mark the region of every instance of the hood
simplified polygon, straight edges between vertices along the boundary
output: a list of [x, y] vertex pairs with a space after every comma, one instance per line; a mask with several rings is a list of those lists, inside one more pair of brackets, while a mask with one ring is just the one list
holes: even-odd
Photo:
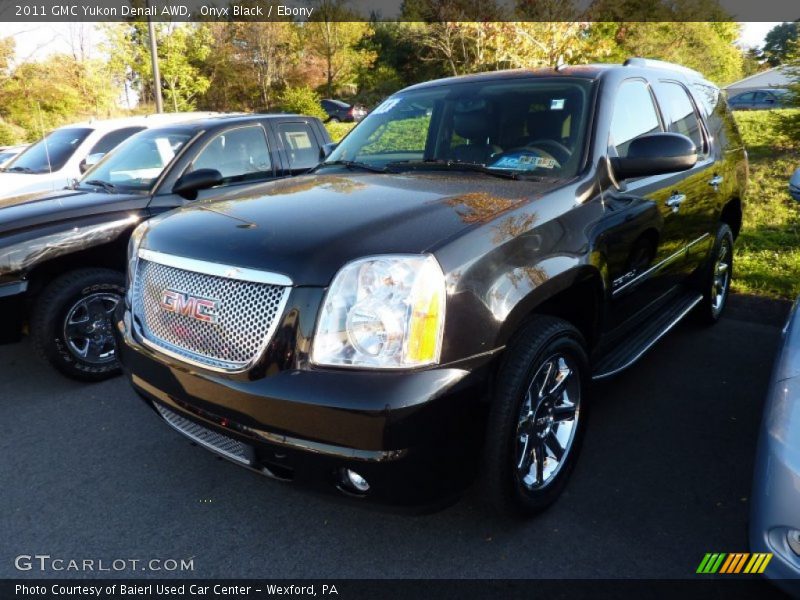
[[106, 215], [139, 211], [147, 206], [149, 196], [139, 195], [98, 193], [74, 190], [61, 190], [54, 192], [41, 192], [4, 198], [0, 198], [0, 236], [37, 228], [41, 228], [85, 218], [101, 219]]
[[142, 246], [164, 253], [228, 265], [269, 271], [289, 276], [296, 285], [328, 285], [335, 273], [348, 261], [370, 255], [392, 253], [420, 253], [431, 250], [464, 229], [476, 226], [537, 197], [561, 183], [545, 183], [505, 180], [485, 175], [460, 173], [416, 173], [407, 175], [373, 174], [317, 174], [282, 180], [236, 193], [232, 192], [180, 209], [153, 221]]
[[55, 188], [61, 188], [69, 184], [68, 178], [62, 173], [57, 172], [51, 173], [30, 173], [8, 172], [0, 172], [0, 199], [31, 193], [45, 191], [51, 191]]

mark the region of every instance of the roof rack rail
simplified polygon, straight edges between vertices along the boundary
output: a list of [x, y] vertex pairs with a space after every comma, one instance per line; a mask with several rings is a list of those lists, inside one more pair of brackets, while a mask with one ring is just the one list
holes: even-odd
[[660, 60], [637, 57], [631, 57], [624, 61], [623, 66], [629, 66], [653, 68], [666, 69], [677, 71], [703, 79], [706, 79], [702, 74], [697, 71], [678, 64]]

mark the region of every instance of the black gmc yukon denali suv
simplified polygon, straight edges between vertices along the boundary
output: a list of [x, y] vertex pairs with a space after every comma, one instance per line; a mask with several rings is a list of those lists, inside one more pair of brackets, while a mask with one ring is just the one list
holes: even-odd
[[136, 228], [129, 247], [129, 289], [115, 321], [123, 367], [134, 387], [169, 425], [210, 450], [263, 474], [394, 506], [435, 503], [458, 493], [479, 471], [487, 496], [499, 510], [533, 513], [549, 505], [562, 491], [577, 458], [587, 421], [589, 383], [627, 368], [691, 310], [705, 323], [717, 321], [725, 305], [731, 275], [733, 244], [740, 227], [747, 170], [745, 150], [719, 91], [693, 71], [634, 58], [624, 64], [500, 72], [434, 81], [404, 89], [387, 99], [353, 130], [312, 174], [268, 184], [175, 211]]
[[16, 342], [27, 322], [36, 351], [61, 372], [76, 379], [101, 380], [119, 372], [111, 326], [111, 314], [124, 295], [125, 252], [130, 234], [138, 223], [150, 217], [219, 192], [308, 171], [317, 164], [330, 137], [319, 119], [294, 115], [226, 115], [146, 130], [126, 140], [70, 189], [0, 199], [0, 342]]

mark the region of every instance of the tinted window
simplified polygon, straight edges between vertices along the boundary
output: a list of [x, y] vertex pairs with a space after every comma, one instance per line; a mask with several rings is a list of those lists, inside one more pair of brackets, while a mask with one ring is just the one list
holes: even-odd
[[222, 174], [224, 183], [228, 183], [264, 179], [272, 175], [272, 163], [264, 131], [261, 126], [256, 125], [228, 130], [216, 135], [203, 149], [192, 164], [191, 170], [206, 168], [218, 170]]
[[91, 148], [88, 154], [105, 154], [109, 152], [130, 136], [143, 130], [145, 127], [128, 127], [126, 128], [118, 129], [108, 133], [101, 137], [99, 141]]
[[33, 144], [6, 168], [10, 171], [16, 171], [40, 173], [44, 173], [61, 169], [93, 130], [88, 128], [64, 128], [53, 131], [42, 140]]
[[561, 177], [574, 175], [581, 165], [592, 82], [581, 78], [539, 78], [466, 82], [402, 92], [387, 99], [367, 116], [336, 148], [327, 161], [352, 160], [400, 171], [407, 167], [422, 171], [429, 162], [430, 168], [440, 170], [448, 164], [458, 169], [458, 163], [478, 164], [494, 170], [533, 173], [538, 176]]
[[111, 183], [118, 187], [133, 190], [149, 190], [167, 166], [179, 151], [194, 135], [194, 131], [182, 129], [149, 129], [136, 134], [120, 144], [117, 152], [112, 153], [85, 174], [81, 181], [99, 180]]
[[610, 144], [614, 146], [619, 157], [627, 156], [628, 148], [631, 141], [639, 136], [661, 130], [657, 112], [649, 88], [644, 81], [636, 80], [624, 81], [617, 92], [612, 119]]
[[687, 91], [682, 85], [674, 82], [661, 82], [659, 86], [662, 92], [662, 106], [665, 117], [669, 123], [669, 131], [682, 134], [690, 138], [699, 152], [704, 152], [704, 142], [698, 118]]
[[320, 152], [310, 126], [305, 123], [298, 122], [294, 123], [281, 123], [278, 127], [278, 133], [287, 154], [291, 170], [310, 169], [317, 165], [320, 159]]
[[748, 93], [740, 94], [731, 99], [731, 102], [735, 104], [745, 103], [749, 103], [753, 101], [755, 94], [751, 92]]

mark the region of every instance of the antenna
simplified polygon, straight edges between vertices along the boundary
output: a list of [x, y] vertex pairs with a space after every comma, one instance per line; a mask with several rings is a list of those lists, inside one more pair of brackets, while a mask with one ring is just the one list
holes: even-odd
[[44, 145], [48, 166], [48, 172], [52, 175], [52, 167], [49, 153], [49, 149], [47, 141], [47, 137], [45, 133], [43, 120], [41, 108], [39, 103], [37, 100], [37, 107], [39, 116], [41, 133], [42, 133], [42, 140]]

